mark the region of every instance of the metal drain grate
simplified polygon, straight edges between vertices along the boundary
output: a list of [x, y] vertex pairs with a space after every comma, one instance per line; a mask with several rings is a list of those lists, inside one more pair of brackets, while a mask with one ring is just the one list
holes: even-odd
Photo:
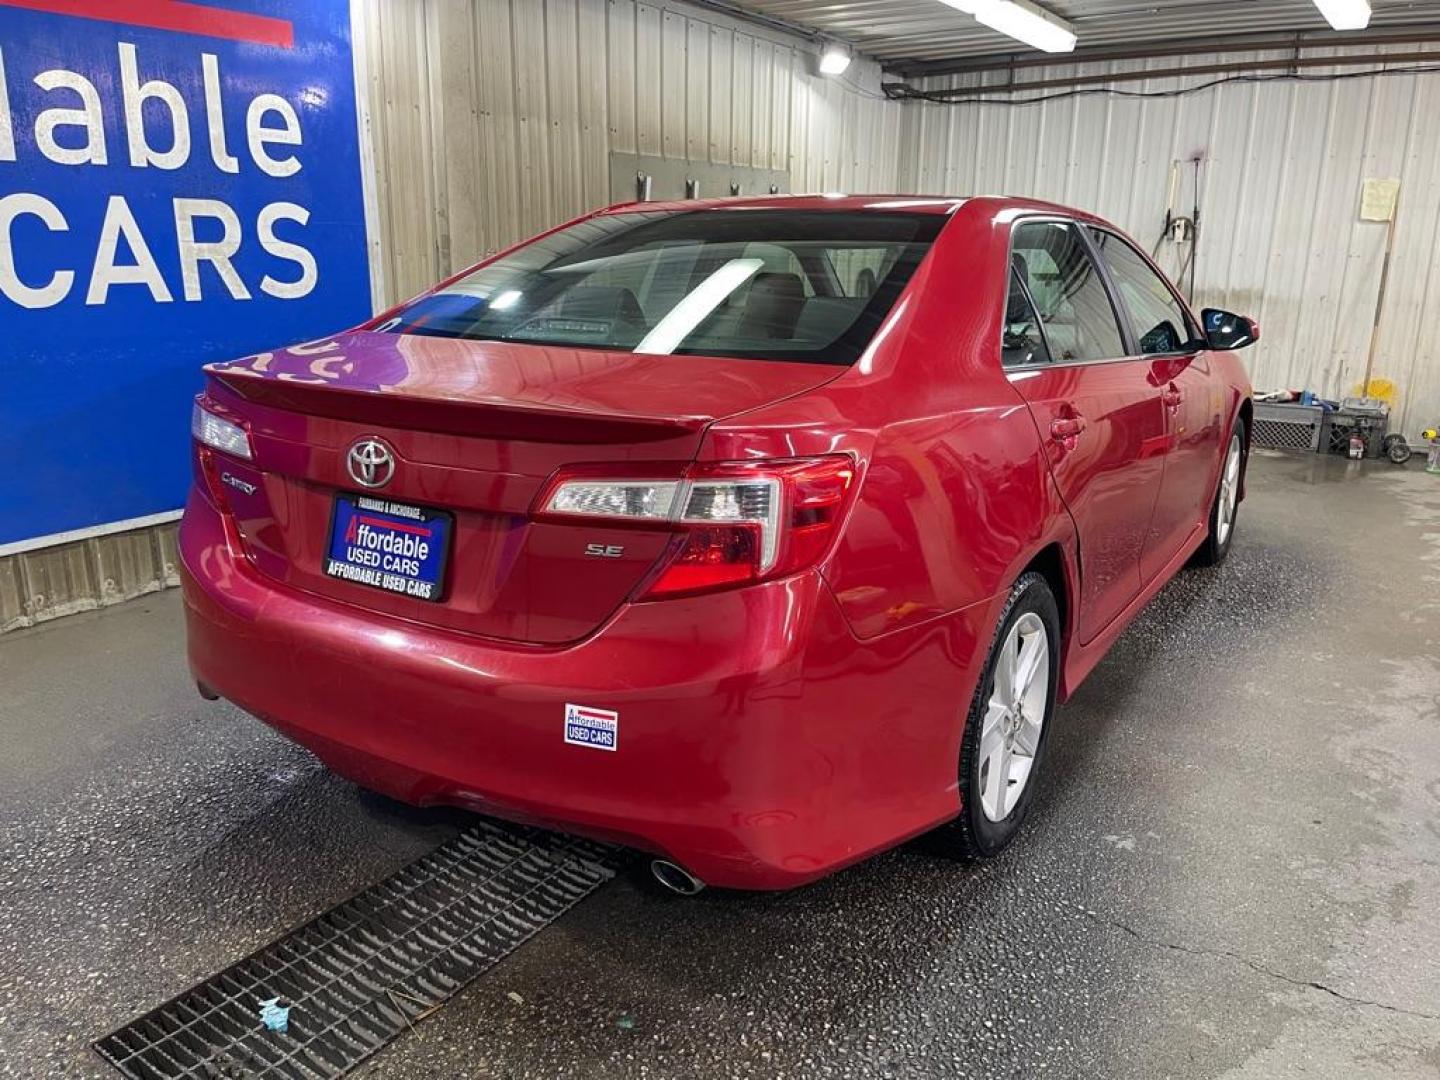
[[[504, 829], [486, 824], [472, 828], [408, 867], [94, 1044], [98, 1053], [127, 1076], [139, 1079], [240, 1077], [313, 1078], [344, 1075], [615, 874], [615, 850], [596, 843], [535, 830]], [[276, 997], [291, 1009], [286, 1033], [267, 1031], [259, 1021], [260, 1002]]]

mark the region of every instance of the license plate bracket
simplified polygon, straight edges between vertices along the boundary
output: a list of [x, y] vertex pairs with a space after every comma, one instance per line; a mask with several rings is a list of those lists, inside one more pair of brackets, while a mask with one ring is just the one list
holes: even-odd
[[450, 545], [454, 527], [453, 514], [367, 495], [336, 493], [332, 509], [330, 531], [323, 568], [325, 575], [382, 591], [428, 602], [441, 602], [444, 598]]

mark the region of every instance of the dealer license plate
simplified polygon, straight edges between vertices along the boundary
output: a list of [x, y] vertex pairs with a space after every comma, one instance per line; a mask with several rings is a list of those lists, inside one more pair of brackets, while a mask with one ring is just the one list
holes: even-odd
[[335, 497], [329, 544], [323, 571], [329, 576], [426, 601], [443, 600], [446, 563], [455, 519], [447, 512], [402, 504], [370, 496], [340, 494]]

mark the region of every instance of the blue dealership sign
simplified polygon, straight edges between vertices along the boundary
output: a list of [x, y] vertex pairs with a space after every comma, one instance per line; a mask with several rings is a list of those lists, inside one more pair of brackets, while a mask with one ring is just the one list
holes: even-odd
[[175, 511], [182, 503], [189, 475], [188, 418], [201, 364], [324, 334], [360, 321], [370, 313], [370, 293], [348, 0], [0, 0], [0, 462], [0, 551], [24, 541]]

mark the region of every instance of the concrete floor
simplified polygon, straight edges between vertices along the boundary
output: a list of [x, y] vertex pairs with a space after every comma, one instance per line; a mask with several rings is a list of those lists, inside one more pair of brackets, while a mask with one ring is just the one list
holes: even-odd
[[[983, 869], [950, 864], [918, 841], [805, 890], [777, 896], [711, 892], [688, 902], [649, 895], [626, 879], [607, 886], [361, 1070], [376, 1077], [1303, 1077], [1440, 1076], [1440, 478], [1381, 464], [1257, 455], [1231, 561], [1219, 572], [1187, 571], [1163, 593], [1057, 719], [1043, 796], [1019, 845]], [[177, 595], [171, 593], [0, 639], [0, 1074], [107, 1076], [87, 1043], [412, 859], [453, 833], [462, 816], [410, 810], [364, 795], [231, 706], [200, 702], [185, 676]]]

